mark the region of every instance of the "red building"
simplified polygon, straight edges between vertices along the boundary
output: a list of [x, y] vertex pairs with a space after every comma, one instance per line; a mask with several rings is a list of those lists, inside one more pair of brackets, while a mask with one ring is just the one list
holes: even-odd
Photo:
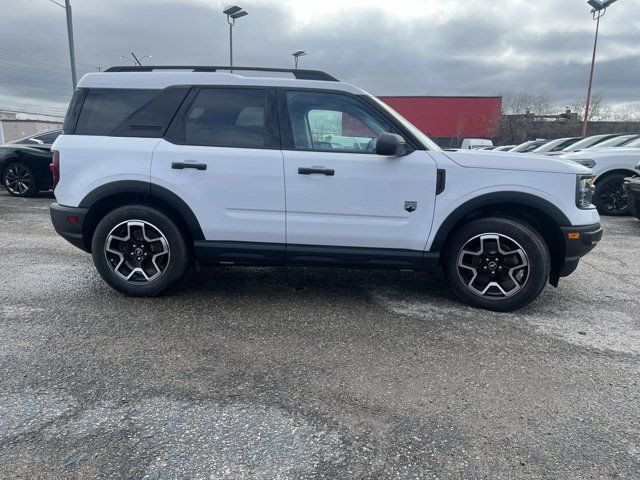
[[446, 147], [459, 147], [463, 138], [482, 138], [493, 139], [499, 136], [502, 101], [502, 97], [444, 97], [422, 96], [383, 96], [379, 98], [393, 108], [441, 146]]

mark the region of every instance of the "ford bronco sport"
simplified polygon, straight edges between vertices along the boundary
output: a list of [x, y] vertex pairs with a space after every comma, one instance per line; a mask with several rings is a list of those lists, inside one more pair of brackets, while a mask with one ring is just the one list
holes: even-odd
[[[105, 72], [84, 75], [70, 104], [61, 135], [54, 144], [53, 173], [57, 203], [51, 204], [51, 217], [58, 234], [92, 255], [99, 274], [114, 288], [131, 296], [156, 296], [178, 282], [193, 262], [229, 265], [308, 265], [444, 271], [454, 293], [470, 305], [501, 311], [517, 309], [537, 298], [547, 282], [557, 285], [559, 278], [574, 272], [580, 258], [594, 247], [602, 235], [598, 213], [591, 203], [591, 170], [575, 162], [545, 157], [486, 152], [445, 152], [388, 106], [362, 90], [319, 71], [225, 67], [113, 67]], [[269, 70], [275, 78], [252, 76], [247, 72]]]

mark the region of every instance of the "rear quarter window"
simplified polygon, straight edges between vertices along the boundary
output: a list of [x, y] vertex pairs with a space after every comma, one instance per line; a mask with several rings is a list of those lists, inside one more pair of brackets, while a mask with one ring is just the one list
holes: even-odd
[[161, 92], [157, 90], [132, 89], [89, 89], [80, 112], [75, 131], [75, 135], [88, 135], [107, 136], [112, 135], [119, 126], [133, 114], [145, 106]]

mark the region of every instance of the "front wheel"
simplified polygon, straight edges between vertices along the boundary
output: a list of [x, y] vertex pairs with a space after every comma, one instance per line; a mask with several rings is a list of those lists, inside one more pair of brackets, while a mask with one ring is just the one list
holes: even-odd
[[601, 179], [596, 182], [593, 200], [594, 205], [597, 207], [598, 212], [602, 215], [620, 216], [629, 214], [628, 196], [623, 187], [625, 179], [630, 175], [622, 174], [610, 174]]
[[458, 229], [448, 243], [444, 259], [444, 266], [452, 291], [464, 302], [477, 307], [498, 311], [511, 311], [525, 306], [537, 298], [547, 283], [550, 273], [550, 255], [546, 244], [538, 232], [526, 223], [506, 218], [490, 217], [469, 222]]
[[18, 197], [29, 197], [35, 195], [37, 192], [37, 184], [35, 175], [32, 169], [23, 163], [19, 162], [12, 162], [8, 164], [3, 173], [3, 181], [5, 188], [10, 195]]
[[141, 205], [131, 205], [118, 208], [107, 214], [99, 223], [92, 238], [92, 254], [95, 266], [104, 280], [115, 289], [130, 296], [156, 296], [168, 289], [183, 277], [189, 265], [189, 249], [184, 237], [175, 223], [164, 213], [152, 207]]

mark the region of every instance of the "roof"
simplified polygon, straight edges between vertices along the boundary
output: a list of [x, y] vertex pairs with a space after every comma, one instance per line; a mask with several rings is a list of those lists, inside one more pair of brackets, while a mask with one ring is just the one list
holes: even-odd
[[258, 86], [300, 88], [307, 88], [342, 91], [354, 94], [366, 94], [366, 92], [348, 83], [335, 81], [313, 80], [303, 80], [291, 78], [252, 77], [229, 73], [209, 72], [161, 71], [151, 72], [111, 72], [91, 73], [84, 75], [78, 84], [78, 88], [120, 88], [143, 89], [161, 89], [172, 86], [183, 85], [219, 85]]

